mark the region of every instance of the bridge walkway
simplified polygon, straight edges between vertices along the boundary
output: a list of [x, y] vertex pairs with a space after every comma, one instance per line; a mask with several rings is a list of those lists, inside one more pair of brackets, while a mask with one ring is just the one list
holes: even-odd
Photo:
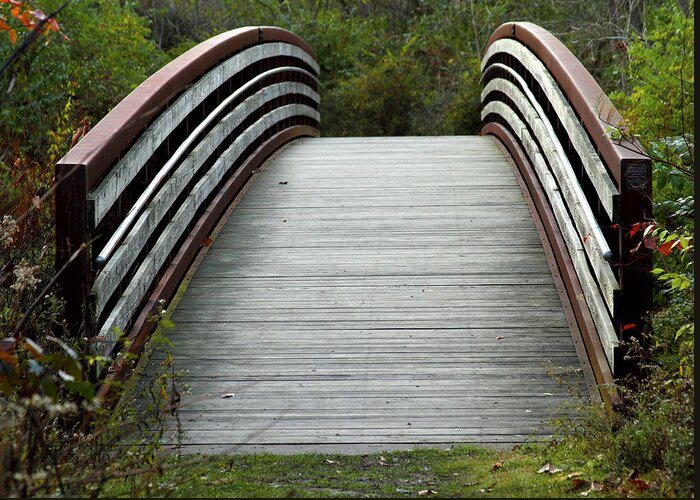
[[180, 375], [182, 399], [179, 415], [185, 433], [183, 447], [186, 452], [336, 452], [351, 453], [468, 443], [499, 447], [545, 438], [554, 431], [546, 421], [587, 398], [591, 377], [579, 358], [537, 230], [510, 164], [492, 137], [483, 137], [301, 138], [274, 155], [241, 199], [196, 270], [172, 317], [176, 327], [167, 334], [174, 345], [154, 351], [146, 374], [155, 371], [168, 350]]

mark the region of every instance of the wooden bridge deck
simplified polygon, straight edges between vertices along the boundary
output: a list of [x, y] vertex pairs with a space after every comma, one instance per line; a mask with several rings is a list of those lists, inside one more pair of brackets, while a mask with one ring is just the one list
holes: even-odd
[[[498, 146], [488, 137], [416, 137], [410, 138], [303, 139], [277, 153], [238, 204], [193, 277], [173, 317], [176, 327], [169, 335], [176, 367], [185, 371], [180, 380], [190, 391], [183, 394], [179, 418], [185, 431], [184, 450], [201, 452], [360, 452], [462, 443], [502, 446], [548, 436], [553, 430], [544, 422], [568, 403], [580, 401], [570, 393], [588, 394], [587, 383], [537, 231], [513, 173]], [[152, 355], [150, 371], [165, 356], [161, 349]]]

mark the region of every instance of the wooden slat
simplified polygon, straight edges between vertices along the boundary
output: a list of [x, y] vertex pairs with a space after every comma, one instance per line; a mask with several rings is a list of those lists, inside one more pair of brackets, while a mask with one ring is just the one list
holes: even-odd
[[318, 67], [309, 54], [297, 46], [284, 43], [268, 43], [249, 48], [233, 56], [208, 73], [189, 88], [150, 125], [125, 155], [109, 172], [96, 188], [89, 194], [88, 201], [90, 216], [89, 222], [94, 229], [119, 196], [176, 126], [180, 124], [189, 113], [222, 84], [248, 66], [268, 57], [283, 55], [299, 59], [317, 69]]
[[195, 186], [190, 194], [174, 216], [136, 272], [129, 285], [100, 328], [99, 336], [111, 345], [115, 337], [115, 329], [123, 332], [129, 323], [132, 313], [143, 299], [154, 278], [197, 210], [217, 185], [234, 162], [245, 149], [250, 144], [267, 129], [291, 116], [300, 115], [318, 117], [317, 111], [305, 105], [291, 104], [273, 110], [262, 117], [237, 138], [214, 164], [207, 174]]
[[516, 58], [535, 79], [542, 89], [565, 129], [580, 158], [587, 175], [594, 187], [602, 205], [611, 220], [615, 220], [617, 213], [616, 203], [618, 203], [619, 191], [615, 185], [576, 115], [554, 79], [544, 65], [531, 51], [516, 40], [506, 39], [501, 39], [491, 43], [482, 59], [482, 74], [486, 69], [492, 56], [500, 52], [508, 54]]

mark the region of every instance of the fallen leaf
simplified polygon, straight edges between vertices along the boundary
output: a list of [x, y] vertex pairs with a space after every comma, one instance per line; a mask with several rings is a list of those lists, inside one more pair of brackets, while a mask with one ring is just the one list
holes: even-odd
[[325, 461], [329, 464], [334, 464], [339, 463], [333, 460], [327, 459], [326, 459]]
[[573, 478], [571, 487], [569, 491], [575, 491], [582, 488], [587, 484], [587, 480], [577, 478]]
[[231, 398], [235, 397], [235, 394], [233, 393], [228, 393], [221, 396], [223, 398]]
[[566, 479], [569, 479], [577, 477], [582, 475], [582, 473], [580, 472], [572, 472], [566, 476]]
[[81, 138], [82, 136], [82, 129], [80, 128], [74, 131], [71, 142], [71, 148], [77, 144]]
[[520, 444], [516, 444], [512, 447], [512, 451], [516, 451], [520, 449], [521, 447], [521, 445]]
[[504, 462], [503, 460], [497, 460], [492, 466], [492, 470], [494, 470], [494, 471], [499, 469], [503, 466]]
[[647, 481], [640, 479], [632, 479], [628, 481], [637, 491], [642, 492], [647, 490], [650, 486], [650, 485]]
[[496, 339], [497, 340], [501, 340], [505, 338], [506, 337], [501, 336], [497, 336]]
[[434, 490], [430, 489], [425, 489], [427, 490], [420, 490], [418, 493], [419, 496], [424, 496], [435, 495], [438, 493]]
[[213, 242], [213, 240], [211, 238], [205, 237], [202, 241], [200, 245], [200, 247], [203, 247], [211, 245]]
[[540, 468], [537, 472], [538, 474], [541, 473], [547, 473], [552, 474], [563, 471], [561, 469], [554, 466], [549, 463], [546, 463], [545, 465]]

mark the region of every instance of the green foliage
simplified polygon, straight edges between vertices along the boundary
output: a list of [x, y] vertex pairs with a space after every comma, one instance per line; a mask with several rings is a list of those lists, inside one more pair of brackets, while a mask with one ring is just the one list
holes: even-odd
[[658, 311], [652, 316], [653, 334], [650, 340], [655, 359], [667, 372], [688, 372], [692, 360], [694, 341], [694, 303], [692, 294], [688, 293], [675, 294], [668, 300], [668, 306]]
[[651, 374], [641, 383], [618, 387], [625, 406], [614, 413], [596, 409], [575, 423], [577, 429], [573, 431], [574, 435], [581, 438], [582, 451], [589, 456], [601, 456], [604, 464], [617, 474], [627, 471], [635, 471], [642, 474], [655, 471], [658, 482], [656, 486], [658, 495], [688, 497], [694, 492], [694, 385], [692, 373], [679, 377], [658, 367], [651, 367]]
[[[85, 353], [84, 346], [48, 335], [42, 342], [24, 338], [13, 350], [0, 350], [0, 497], [51, 496], [97, 496], [106, 481], [112, 478], [131, 478], [133, 483], [145, 488], [162, 473], [158, 459], [166, 414], [176, 414], [178, 397], [171, 363], [164, 361], [162, 371], [137, 390], [124, 395], [119, 410], [113, 412], [98, 393], [99, 385], [89, 377], [90, 365], [106, 360]], [[115, 397], [120, 394], [123, 387], [115, 382], [112, 387]]]
[[694, 34], [693, 17], [687, 18], [679, 11], [676, 2], [666, 1], [658, 8], [651, 10], [648, 20], [648, 31], [644, 37], [635, 37], [628, 49], [629, 61], [626, 74], [631, 91], [626, 94], [621, 92], [613, 93], [611, 97], [625, 117], [625, 132], [635, 136], [653, 160], [653, 171], [655, 206], [655, 216], [661, 225], [674, 228], [683, 225], [692, 233], [693, 226], [694, 130]]
[[[692, 15], [688, 18], [680, 11], [676, 2], [664, 1], [649, 11], [646, 35], [634, 37], [628, 48], [629, 59], [625, 72], [629, 89], [628, 93], [618, 92], [611, 95], [624, 116], [624, 124], [615, 131], [618, 136], [637, 140], [652, 161], [654, 205], [654, 219], [634, 224], [637, 228], [644, 225], [645, 245], [655, 249], [653, 274], [657, 279], [656, 305], [663, 309], [655, 316], [663, 320], [653, 322], [655, 328], [650, 338], [655, 358], [666, 366], [674, 359], [677, 370], [681, 373], [691, 365], [694, 342], [694, 314], [685, 306], [693, 303], [694, 267], [694, 30]], [[674, 331], [668, 331], [672, 323]]]
[[[323, 109], [326, 114], [334, 117], [328, 134], [346, 136], [401, 136], [419, 132], [421, 127], [420, 119], [425, 117], [431, 97], [428, 90], [428, 78], [420, 59], [411, 47], [417, 38], [411, 38], [397, 55], [389, 51], [372, 63], [362, 67], [358, 75], [341, 81], [337, 87], [326, 95]], [[405, 57], [408, 52], [414, 53], [414, 57]]]
[[[679, 11], [675, 2], [666, 1], [660, 8], [652, 10], [648, 19], [648, 30], [645, 37], [636, 37], [629, 46], [629, 63], [628, 72], [629, 84], [632, 90], [628, 95], [617, 94], [613, 96], [618, 102], [631, 129], [638, 132], [645, 146], [651, 139], [660, 140], [672, 136], [680, 137], [693, 134], [694, 114], [694, 35], [693, 17], [687, 18]], [[676, 149], [681, 153], [687, 147], [675, 148], [669, 144], [669, 153]]]
[[[60, 16], [61, 29], [70, 40], [55, 36], [37, 42], [18, 58], [2, 79], [3, 101], [0, 111], [0, 145], [16, 154], [21, 144], [22, 152], [42, 163], [50, 143], [49, 132], [57, 126], [56, 116], [69, 100], [73, 98], [72, 123], [84, 118], [94, 123], [166, 60], [148, 37], [149, 31], [145, 22], [126, 4], [105, 0], [73, 0]], [[0, 60], [6, 60], [12, 49], [10, 42], [3, 39], [0, 43]], [[63, 2], [59, 0], [46, 0], [40, 4], [43, 11], [50, 12]], [[62, 146], [62, 152], [67, 151], [70, 141]]]

